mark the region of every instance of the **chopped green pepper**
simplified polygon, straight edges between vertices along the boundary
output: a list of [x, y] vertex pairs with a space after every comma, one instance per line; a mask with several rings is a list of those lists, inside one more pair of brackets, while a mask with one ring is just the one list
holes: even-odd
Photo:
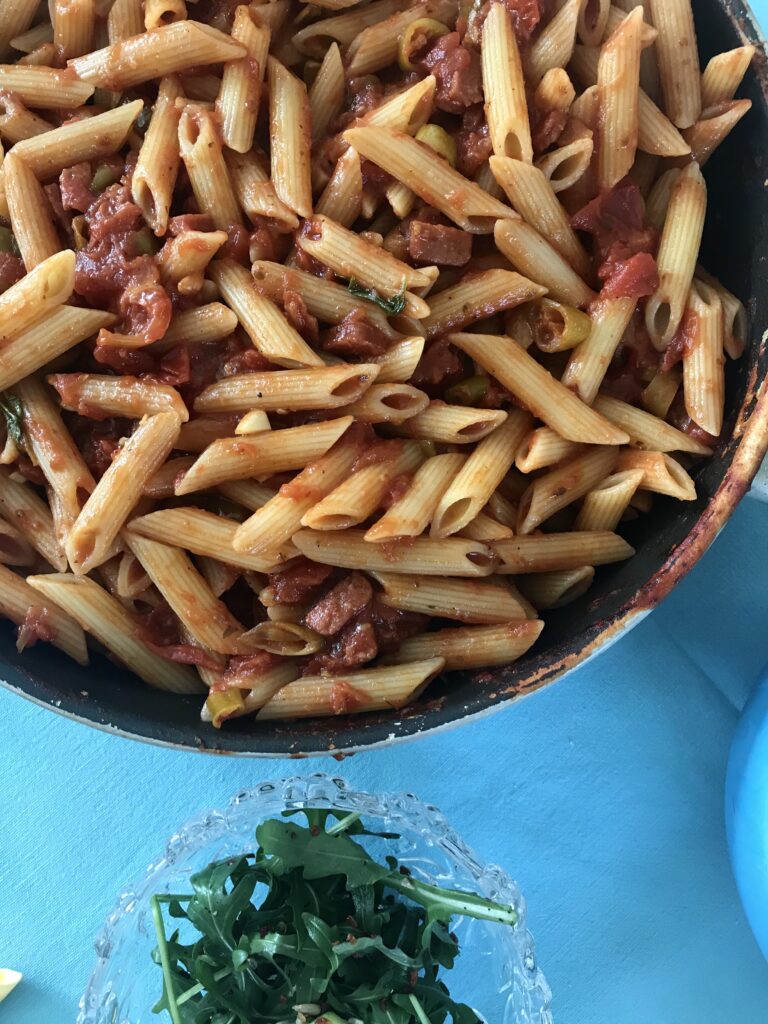
[[140, 254], [149, 255], [154, 255], [158, 250], [159, 246], [157, 240], [149, 227], [144, 226], [134, 234], [134, 242], [137, 250]]
[[489, 385], [489, 378], [483, 375], [476, 375], [465, 379], [453, 385], [446, 390], [445, 395], [446, 401], [452, 404], [467, 406], [475, 406], [486, 395]]
[[93, 176], [90, 187], [93, 192], [99, 193], [105, 190], [109, 186], [119, 180], [119, 172], [115, 167], [108, 164], [100, 164], [96, 169]]
[[456, 166], [457, 154], [457, 148], [454, 140], [444, 128], [430, 123], [423, 126], [416, 132], [416, 139], [427, 145], [447, 161], [452, 166]]
[[432, 18], [418, 18], [409, 24], [400, 37], [398, 47], [398, 61], [402, 70], [406, 72], [419, 70], [417, 66], [412, 59], [414, 53], [425, 48], [430, 41], [441, 36], [448, 34], [450, 30], [444, 23]]

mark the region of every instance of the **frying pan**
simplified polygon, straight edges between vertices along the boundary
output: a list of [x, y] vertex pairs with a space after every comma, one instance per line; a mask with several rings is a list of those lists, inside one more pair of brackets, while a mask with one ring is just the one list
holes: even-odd
[[768, 352], [763, 332], [768, 324], [768, 187], [768, 72], [762, 39], [750, 9], [738, 0], [693, 0], [702, 58], [749, 41], [759, 46], [754, 68], [740, 94], [753, 100], [753, 108], [707, 165], [709, 204], [702, 262], [747, 304], [751, 341], [743, 359], [728, 365], [726, 435], [731, 439], [695, 470], [698, 500], [683, 504], [662, 498], [652, 513], [621, 530], [638, 551], [631, 560], [601, 569], [590, 592], [579, 602], [549, 614], [542, 638], [529, 654], [514, 665], [478, 674], [452, 673], [437, 682], [410, 709], [293, 723], [259, 723], [252, 719], [235, 720], [219, 732], [199, 721], [200, 699], [156, 692], [97, 654], [89, 668], [81, 668], [46, 644], [17, 655], [13, 630], [8, 624], [0, 625], [0, 683], [44, 706], [102, 729], [159, 744], [210, 752], [269, 757], [348, 752], [414, 737], [499, 709], [564, 675], [618, 637], [660, 602], [710, 545], [748, 488], [768, 446]]

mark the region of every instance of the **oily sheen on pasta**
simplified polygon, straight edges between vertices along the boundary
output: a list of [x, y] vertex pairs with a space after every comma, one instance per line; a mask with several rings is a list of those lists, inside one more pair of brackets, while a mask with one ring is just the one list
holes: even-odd
[[633, 556], [621, 525], [650, 511], [656, 495], [687, 502], [696, 496], [694, 466], [722, 440], [725, 356], [739, 358], [746, 342], [745, 307], [698, 263], [707, 206], [705, 163], [751, 106], [735, 96], [754, 54], [746, 45], [700, 65], [690, 0], [474, 0], [276, 0], [241, 5], [231, 0], [0, 0], [0, 402], [6, 431], [0, 454], [0, 612], [18, 626], [19, 648], [45, 641], [86, 665], [89, 638], [154, 688], [200, 696], [203, 719], [314, 717], [404, 707], [443, 670], [477, 671], [521, 658], [547, 628], [538, 614], [582, 597], [603, 565]]

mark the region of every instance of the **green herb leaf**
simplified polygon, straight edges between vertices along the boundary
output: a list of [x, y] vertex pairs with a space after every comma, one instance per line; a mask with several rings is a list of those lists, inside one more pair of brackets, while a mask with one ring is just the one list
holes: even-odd
[[26, 451], [26, 446], [23, 429], [23, 407], [21, 401], [11, 392], [0, 393], [0, 411], [5, 419], [8, 437], [12, 440], [20, 450]]
[[404, 279], [400, 291], [397, 295], [388, 298], [380, 295], [376, 289], [370, 289], [360, 284], [353, 278], [348, 282], [348, 290], [353, 296], [367, 300], [376, 304], [389, 315], [398, 315], [402, 313], [405, 307], [407, 286]]

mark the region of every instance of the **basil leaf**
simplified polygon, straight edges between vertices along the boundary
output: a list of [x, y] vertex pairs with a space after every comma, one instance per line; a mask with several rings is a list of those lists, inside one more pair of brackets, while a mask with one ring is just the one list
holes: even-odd
[[395, 296], [388, 298], [380, 295], [376, 289], [370, 289], [360, 284], [353, 278], [348, 282], [348, 290], [354, 296], [374, 303], [389, 315], [400, 315], [404, 310], [406, 301], [405, 297], [407, 289], [405, 280], [403, 280], [400, 292]]
[[0, 393], [0, 410], [5, 418], [8, 436], [20, 450], [26, 451], [26, 444], [23, 429], [23, 407], [21, 401], [11, 392]]

